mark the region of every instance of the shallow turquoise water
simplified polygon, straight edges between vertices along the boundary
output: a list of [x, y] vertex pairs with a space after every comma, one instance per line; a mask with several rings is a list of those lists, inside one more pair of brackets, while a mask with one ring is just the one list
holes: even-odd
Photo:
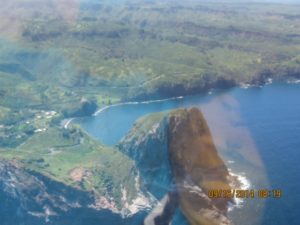
[[[261, 224], [288, 224], [293, 225], [299, 224], [298, 205], [300, 201], [300, 90], [300, 84], [275, 83], [261, 88], [250, 88], [246, 89], [236, 88], [223, 92], [215, 92], [211, 94], [186, 97], [185, 98], [145, 104], [139, 104], [116, 106], [104, 111], [97, 116], [83, 119], [78, 121], [85, 130], [105, 144], [114, 145], [129, 131], [136, 119], [149, 113], [183, 107], [198, 106], [203, 111], [213, 134], [216, 145], [220, 152], [225, 152], [229, 149], [237, 149], [233, 159], [241, 161], [247, 159], [252, 165], [262, 163], [270, 185], [269, 189], [281, 189], [283, 194], [281, 199], [268, 198], [264, 210]], [[255, 176], [248, 171], [250, 180]]]

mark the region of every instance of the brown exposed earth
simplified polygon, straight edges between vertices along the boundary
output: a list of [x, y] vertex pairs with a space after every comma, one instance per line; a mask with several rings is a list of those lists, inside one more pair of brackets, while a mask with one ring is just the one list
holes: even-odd
[[81, 167], [77, 168], [76, 168], [71, 171], [69, 175], [72, 180], [76, 182], [80, 182], [87, 177], [91, 175], [89, 171]]
[[213, 142], [212, 136], [207, 124], [200, 110], [196, 108], [188, 110], [184, 109], [175, 111], [171, 114], [169, 122], [169, 153], [172, 172], [179, 196], [179, 203], [182, 210], [191, 225], [208, 225], [233, 224], [226, 216], [228, 203], [233, 199], [227, 198], [220, 198], [212, 199], [208, 197], [208, 191], [213, 189], [230, 190], [229, 173], [224, 163], [218, 154], [217, 150]]

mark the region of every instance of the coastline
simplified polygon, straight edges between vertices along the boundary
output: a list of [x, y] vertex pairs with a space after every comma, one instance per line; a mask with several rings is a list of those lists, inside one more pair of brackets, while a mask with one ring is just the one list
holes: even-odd
[[[92, 116], [96, 116], [100, 114], [106, 110], [107, 110], [114, 107], [125, 105], [134, 105], [149, 104], [157, 102], [162, 102], [166, 101], [180, 99], [182, 99], [186, 96], [177, 96], [179, 97], [174, 97], [170, 98], [155, 100], [144, 101], [128, 102], [118, 103], [110, 105], [103, 106], [103, 107], [99, 109], [94, 113], [93, 112]], [[65, 119], [65, 122], [63, 122], [63, 127], [66, 129], [68, 129], [68, 127], [72, 122], [72, 121], [76, 119], [74, 116], [73, 118]]]
[[182, 99], [185, 97], [183, 96], [177, 96], [179, 97], [174, 97], [170, 98], [155, 100], [143, 101], [127, 102], [119, 103], [105, 106], [96, 111], [92, 116], [96, 116], [103, 112], [104, 111], [110, 108], [111, 108], [124, 105], [136, 105], [145, 104], [149, 104], [157, 102], [162, 102], [172, 100], [178, 99]]
[[[247, 190], [249, 190], [251, 187], [252, 186], [250, 181], [245, 175], [245, 173], [241, 172], [243, 173], [232, 172], [231, 168], [228, 167], [228, 169], [230, 177], [234, 179], [235, 181], [236, 182], [232, 181], [231, 184], [232, 189]], [[228, 206], [228, 212], [232, 212], [235, 209], [241, 208], [243, 207], [244, 199], [235, 197], [233, 198], [234, 202]], [[237, 182], [238, 184], [234, 183]]]
[[[125, 105], [135, 105], [150, 104], [156, 102], [161, 102], [170, 100], [175, 99], [183, 99], [189, 96], [178, 96], [180, 97], [176, 97], [165, 99], [155, 100], [135, 102], [126, 102], [109, 105], [104, 106], [98, 109], [93, 115], [94, 116], [100, 115], [107, 110], [111, 108], [120, 106]], [[228, 168], [230, 175], [236, 177], [239, 182], [240, 185], [233, 189], [238, 189], [245, 190], [249, 189], [252, 187], [253, 189], [251, 182], [248, 178], [243, 172], [236, 170], [237, 171], [232, 171], [230, 167], [230, 165], [228, 165]], [[228, 212], [232, 212], [233, 211], [235, 212], [244, 207], [248, 206], [247, 200], [245, 200], [238, 198], [234, 198], [234, 203], [229, 205], [228, 208]], [[285, 84], [295, 84], [299, 85], [300, 84], [300, 80], [298, 79], [294, 79], [296, 80], [287, 80], [282, 83]], [[253, 85], [248, 86], [250, 87], [245, 88], [245, 89], [258, 88], [262, 87], [263, 86]], [[67, 128], [72, 122], [75, 118], [70, 118], [65, 125], [66, 125]], [[271, 79], [266, 82], [264, 86], [274, 83], [272, 79]], [[244, 89], [242, 83], [236, 88], [240, 88]], [[228, 161], [228, 164], [234, 163], [234, 161]], [[211, 94], [210, 90], [207, 94]], [[247, 92], [246, 89], [245, 92]]]
[[63, 125], [64, 129], [68, 129], [68, 127], [70, 124], [75, 118], [76, 117], [68, 119], [67, 119], [65, 123]]
[[[180, 96], [167, 98], [161, 99], [142, 101], [137, 101], [121, 102], [114, 104], [110, 105], [106, 105], [100, 108], [95, 112], [90, 116], [97, 116], [103, 112], [111, 108], [126, 105], [134, 105], [149, 104], [157, 102], [162, 102], [171, 100], [182, 99], [192, 95], [182, 95]], [[261, 84], [260, 85], [252, 83], [247, 83], [241, 82], [234, 86], [236, 88], [246, 89], [251, 88], [257, 87], [261, 88], [264, 86], [272, 84], [275, 80], [272, 78], [268, 78]], [[67, 118], [62, 121], [64, 121], [62, 127], [66, 129], [68, 129], [69, 125], [77, 118], [75, 117], [71, 118]], [[300, 84], [300, 79], [299, 79], [291, 77], [284, 80], [287, 84]], [[215, 90], [212, 86], [205, 94], [209, 95], [213, 94], [213, 90]], [[200, 91], [199, 94], [201, 93]]]

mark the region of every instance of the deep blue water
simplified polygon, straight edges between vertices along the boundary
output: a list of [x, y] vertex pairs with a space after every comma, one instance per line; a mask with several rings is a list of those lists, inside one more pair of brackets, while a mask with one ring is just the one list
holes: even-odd
[[240, 112], [249, 128], [258, 148], [260, 154], [266, 169], [271, 188], [277, 189], [280, 188], [283, 192], [283, 196], [281, 200], [268, 199], [264, 215], [263, 224], [300, 224], [299, 214], [300, 190], [300, 85], [291, 85], [276, 84], [260, 89], [250, 89], [246, 92], [240, 91], [234, 91], [234, 96], [240, 104]]
[[[293, 225], [300, 224], [299, 213], [300, 211], [298, 205], [300, 201], [300, 84], [294, 84], [276, 83], [259, 88], [252, 88], [246, 89], [236, 88], [223, 92], [215, 92], [210, 95], [206, 95], [192, 96], [174, 100], [145, 104], [116, 106], [104, 111], [96, 117], [91, 117], [80, 121], [80, 123], [85, 130], [105, 144], [112, 145], [116, 144], [130, 129], [136, 119], [149, 113], [161, 111], [175, 108], [196, 106], [201, 108], [205, 115], [214, 137], [217, 146], [219, 150], [234, 147], [240, 149], [239, 157], [248, 159], [254, 163], [261, 161], [265, 169], [266, 175], [270, 185], [269, 189], [281, 189], [283, 193], [282, 198], [278, 199], [268, 198], [264, 210], [261, 224], [268, 225], [266, 224], [279, 225], [286, 224]], [[255, 177], [249, 173], [250, 179]]]

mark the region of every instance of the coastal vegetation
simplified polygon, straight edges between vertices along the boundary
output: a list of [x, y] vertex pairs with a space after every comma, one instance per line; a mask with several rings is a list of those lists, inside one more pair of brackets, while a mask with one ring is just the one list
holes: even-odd
[[67, 13], [65, 4], [57, 0], [47, 4], [39, 0], [24, 1], [15, 0], [4, 3], [1, 8], [0, 67], [0, 137], [7, 146], [16, 146], [31, 136], [34, 124], [22, 125], [44, 111], [56, 111], [58, 118], [91, 115], [98, 107], [124, 101], [135, 100], [157, 99], [204, 92], [212, 88], [227, 88], [243, 83], [261, 85], [270, 78], [283, 79], [300, 76], [300, 34], [299, 17], [300, 6], [291, 4], [272, 4], [236, 2], [160, 1], [118, 1], [118, 5], [110, 1], [69, 1]]
[[[0, 149], [1, 158], [11, 161], [19, 161], [27, 170], [42, 174], [47, 177], [67, 185], [92, 193], [96, 196], [100, 196], [113, 197], [117, 204], [115, 208], [122, 209], [121, 201], [122, 195], [120, 186], [123, 186], [128, 191], [127, 196], [129, 200], [137, 196], [137, 191], [135, 187], [135, 177], [137, 174], [134, 168], [133, 161], [128, 158], [115, 149], [104, 146], [89, 137], [78, 127], [75, 126], [70, 129], [66, 129], [62, 130], [57, 128], [50, 128], [45, 131], [37, 133], [31, 137], [23, 144], [13, 149], [9, 148]], [[114, 165], [113, 162], [119, 162]]]
[[95, 1], [91, 0], [73, 1], [52, 0], [46, 3], [42, 0], [12, 0], [3, 2], [0, 9], [0, 159], [18, 161], [28, 170], [42, 174], [47, 177], [79, 189], [94, 193], [99, 196], [107, 195], [114, 196], [120, 210], [123, 195], [120, 186], [125, 185], [128, 191], [127, 198], [133, 200], [136, 196], [135, 177], [137, 173], [133, 160], [117, 149], [105, 146], [88, 136], [81, 128], [74, 125], [65, 130], [62, 120], [72, 117], [90, 116], [100, 107], [120, 102], [166, 98], [205, 92], [214, 88], [223, 89], [242, 84], [262, 85], [269, 79], [300, 78], [300, 5], [282, 4], [246, 3], [242, 1], [182, 1]]

